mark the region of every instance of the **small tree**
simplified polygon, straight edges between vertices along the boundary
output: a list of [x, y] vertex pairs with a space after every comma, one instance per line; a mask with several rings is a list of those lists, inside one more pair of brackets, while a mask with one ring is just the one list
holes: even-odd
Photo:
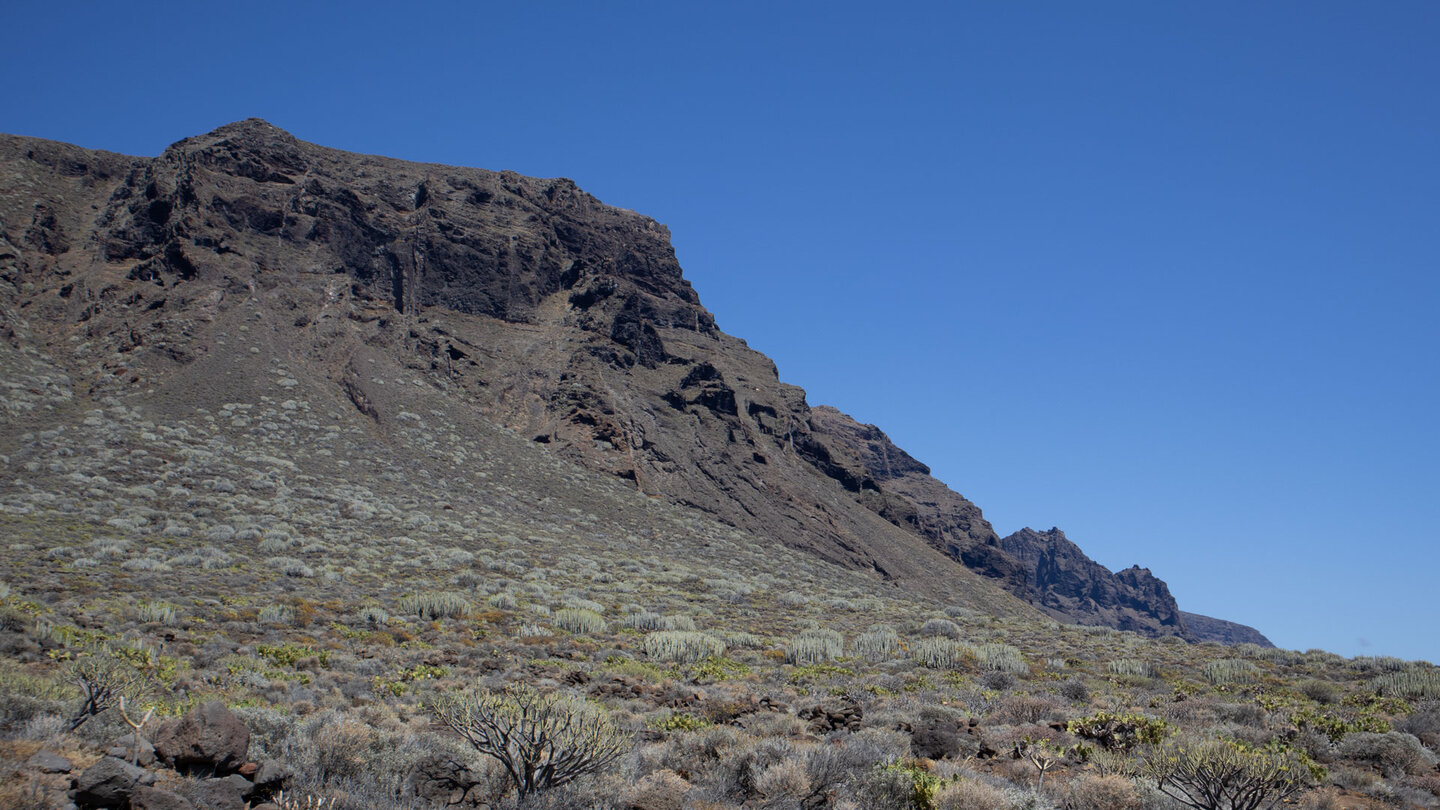
[[127, 697], [133, 702], [143, 691], [143, 681], [137, 672], [127, 664], [109, 656], [106, 651], [101, 650], [73, 660], [68, 667], [68, 675], [80, 688], [83, 702], [70, 722], [69, 730], [74, 731], [91, 718], [105, 711]]
[[430, 709], [439, 722], [460, 735], [479, 752], [500, 761], [522, 799], [534, 792], [558, 787], [609, 765], [626, 751], [626, 741], [599, 706], [567, 693], [542, 694], [527, 685], [516, 685], [499, 694], [491, 691], [443, 694], [431, 701]]
[[1315, 777], [1314, 764], [1293, 751], [1265, 748], [1258, 749], [1230, 740], [1211, 740], [1191, 746], [1168, 745], [1154, 749], [1146, 756], [1139, 773], [1153, 779], [1161, 792], [1197, 810], [1256, 810], [1273, 807], [1309, 786]]

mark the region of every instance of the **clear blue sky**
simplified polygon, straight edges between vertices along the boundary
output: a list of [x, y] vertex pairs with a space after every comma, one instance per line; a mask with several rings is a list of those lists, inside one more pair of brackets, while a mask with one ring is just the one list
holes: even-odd
[[605, 201], [649, 214], [670, 226], [682, 265], [723, 328], [776, 358], [784, 379], [886, 431], [950, 485], [979, 504], [1000, 532], [1057, 525], [1106, 566], [1144, 565], [1169, 582], [1184, 609], [1253, 624], [1282, 646], [1440, 660], [1435, 588], [1440, 569], [1440, 326], [1440, 4], [1432, 2], [1092, 3], [434, 3], [397, 17], [392, 3], [117, 4], [10, 1], [3, 10], [1, 130], [143, 155], [233, 120], [258, 115], [312, 142], [399, 157], [571, 178]]

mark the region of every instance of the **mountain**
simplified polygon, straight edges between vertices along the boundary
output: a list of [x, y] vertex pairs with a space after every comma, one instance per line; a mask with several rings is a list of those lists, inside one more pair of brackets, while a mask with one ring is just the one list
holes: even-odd
[[401, 453], [416, 419], [460, 412], [537, 446], [553, 457], [625, 482], [647, 500], [678, 506], [760, 538], [963, 608], [1003, 616], [1035, 616], [1199, 639], [1162, 582], [1140, 568], [1111, 575], [1058, 533], [1021, 532], [1001, 540], [974, 504], [929, 475], [929, 470], [876, 429], [829, 407], [809, 405], [802, 389], [782, 382], [773, 361], [720, 329], [680, 271], [665, 226], [639, 214], [604, 205], [571, 182], [352, 154], [307, 143], [253, 118], [174, 144], [157, 158], [136, 158], [18, 136], [0, 136], [0, 331], [17, 358], [59, 368], [82, 402], [123, 401], [158, 418], [206, 412], [275, 395], [279, 383], [290, 400], [332, 403], [362, 417], [370, 438]]
[[1252, 627], [1224, 620], [1182, 611], [1181, 617], [1185, 624], [1200, 641], [1212, 641], [1228, 645], [1253, 644], [1263, 648], [1274, 649], [1275, 645], [1264, 635]]

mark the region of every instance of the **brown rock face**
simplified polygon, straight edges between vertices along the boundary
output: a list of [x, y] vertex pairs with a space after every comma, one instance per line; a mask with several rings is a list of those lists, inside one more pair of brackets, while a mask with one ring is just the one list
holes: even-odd
[[1081, 624], [1108, 626], [1155, 635], [1175, 635], [1189, 639], [1193, 637], [1165, 583], [1154, 577], [1148, 569], [1133, 567], [1115, 574], [1089, 558], [1056, 527], [1044, 533], [1025, 528], [1000, 540], [1001, 548], [1027, 566], [1034, 591], [1039, 597], [1036, 604], [1051, 615]]
[[1182, 611], [1182, 619], [1199, 641], [1214, 641], [1228, 645], [1247, 643], [1255, 644], [1262, 647], [1271, 648], [1275, 646], [1270, 640], [1256, 629], [1242, 624]]
[[[647, 217], [604, 205], [566, 180], [398, 161], [319, 148], [253, 118], [176, 143], [155, 159], [128, 157], [27, 138], [0, 136], [0, 337], [16, 341], [21, 320], [87, 398], [131, 396], [162, 415], [259, 397], [274, 371], [257, 358], [284, 355], [296, 394], [353, 408], [371, 423], [377, 441], [393, 441], [392, 426], [412, 409], [417, 388], [542, 444], [564, 460], [630, 481], [639, 493], [694, 508], [743, 530], [956, 604], [999, 615], [1034, 615], [1026, 600], [1065, 620], [1126, 622], [1148, 632], [1181, 633], [1179, 619], [1086, 608], [1078, 597], [1047, 593], [1026, 562], [1009, 553], [976, 506], [949, 489], [879, 431], [830, 408], [810, 406], [802, 389], [781, 382], [773, 362], [720, 330], [682, 274], [664, 226]], [[1149, 586], [1113, 583], [1118, 605]]]
[[167, 722], [158, 727], [154, 742], [155, 751], [159, 757], [178, 770], [199, 770], [218, 773], [231, 773], [245, 762], [249, 743], [249, 729], [219, 701], [211, 701], [197, 707], [178, 720]]

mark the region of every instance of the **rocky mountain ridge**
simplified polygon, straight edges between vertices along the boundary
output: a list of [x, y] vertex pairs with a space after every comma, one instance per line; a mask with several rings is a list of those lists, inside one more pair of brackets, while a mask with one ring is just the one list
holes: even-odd
[[976, 506], [944, 485], [881, 432], [832, 408], [809, 405], [802, 390], [782, 382], [772, 361], [720, 330], [680, 271], [666, 228], [648, 217], [606, 206], [565, 179], [549, 180], [351, 154], [309, 144], [254, 118], [178, 142], [154, 159], [136, 158], [21, 137], [0, 136], [0, 315], [7, 340], [29, 335], [76, 380], [76, 397], [124, 396], [160, 413], [218, 406], [256, 385], [232, 339], [242, 331], [291, 357], [297, 389], [331, 392], [351, 404], [383, 439], [407, 412], [407, 396], [375, 369], [390, 366], [578, 465], [625, 479], [644, 495], [699, 510], [737, 528], [975, 609], [1017, 616], [1035, 608], [1058, 619], [1195, 639], [1235, 634], [1221, 625], [1187, 620], [1162, 582], [1140, 568], [1112, 575], [1063, 538], [1024, 531], [1001, 540]]

